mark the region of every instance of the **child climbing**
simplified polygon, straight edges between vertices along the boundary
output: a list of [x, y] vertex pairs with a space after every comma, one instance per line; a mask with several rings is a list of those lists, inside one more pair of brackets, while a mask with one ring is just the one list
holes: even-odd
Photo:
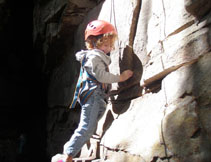
[[109, 84], [117, 82], [122, 82], [130, 78], [134, 73], [130, 70], [126, 70], [119, 75], [114, 75], [108, 71], [108, 66], [111, 62], [109, 55], [110, 51], [114, 48], [114, 43], [117, 38], [117, 33], [113, 25], [105, 21], [101, 20], [94, 20], [89, 23], [86, 28], [85, 33], [85, 41], [87, 49], [76, 53], [76, 58], [81, 64], [81, 70], [76, 89], [73, 101], [70, 107], [73, 108], [78, 101], [81, 106], [81, 114], [80, 121], [78, 127], [68, 142], [64, 146], [63, 155], [57, 155], [52, 158], [52, 162], [72, 162], [72, 160], [78, 153], [82, 147], [89, 139], [94, 133], [96, 129], [98, 121], [105, 111], [106, 107], [107, 94], [109, 90]]

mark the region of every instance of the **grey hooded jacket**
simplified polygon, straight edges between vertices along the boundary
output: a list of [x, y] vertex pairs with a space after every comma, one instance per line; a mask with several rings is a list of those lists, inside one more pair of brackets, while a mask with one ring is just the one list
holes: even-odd
[[106, 70], [107, 66], [111, 63], [111, 60], [109, 56], [107, 55], [102, 51], [97, 49], [92, 49], [94, 50], [87, 50], [81, 51], [76, 53], [76, 60], [80, 61], [81, 62], [85, 55], [86, 59], [86, 61], [84, 65], [84, 67], [88, 73], [95, 77], [98, 82], [103, 83], [112, 83], [119, 82], [120, 78], [120, 76], [119, 75], [115, 75], [111, 73]]
[[80, 103], [81, 104], [85, 104], [87, 100], [92, 94], [97, 87], [100, 87], [103, 91], [104, 100], [108, 97], [104, 94], [108, 92], [109, 88], [110, 87], [106, 84], [117, 82], [119, 82], [120, 78], [120, 76], [108, 72], [108, 66], [111, 62], [110, 57], [100, 50], [96, 49], [92, 50], [81, 51], [76, 53], [76, 59], [81, 62], [82, 67], [81, 68], [80, 76], [79, 76], [76, 88], [72, 102], [70, 106], [70, 108], [74, 108], [78, 100]]

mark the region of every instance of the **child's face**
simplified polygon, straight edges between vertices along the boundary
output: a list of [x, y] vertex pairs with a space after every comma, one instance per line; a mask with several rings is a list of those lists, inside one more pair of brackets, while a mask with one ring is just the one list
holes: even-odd
[[111, 42], [110, 43], [109, 41], [104, 43], [98, 48], [101, 50], [106, 54], [108, 54], [112, 49], [113, 48]]

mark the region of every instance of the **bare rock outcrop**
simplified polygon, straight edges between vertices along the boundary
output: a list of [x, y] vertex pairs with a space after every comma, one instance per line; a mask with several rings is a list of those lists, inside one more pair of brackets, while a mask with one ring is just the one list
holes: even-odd
[[[175, 1], [169, 0], [135, 0], [131, 1], [123, 0], [90, 1], [85, 2], [72, 0], [62, 3], [52, 2], [55, 10], [43, 12], [39, 6], [35, 11], [35, 15], [40, 11], [45, 23], [47, 36], [44, 40], [46, 54], [46, 67], [51, 69], [51, 76], [49, 90], [49, 112], [48, 129], [49, 139], [48, 144], [49, 154], [52, 155], [63, 149], [51, 149], [56, 147], [53, 142], [57, 141], [56, 146], [61, 145], [71, 133], [70, 129], [77, 124], [79, 112], [64, 110], [70, 102], [77, 77], [78, 64], [74, 61], [74, 52], [84, 48], [83, 39], [83, 32], [87, 23], [94, 18], [102, 19], [112, 22], [117, 29], [119, 36], [115, 50], [111, 53], [112, 61], [110, 72], [119, 73], [126, 69], [134, 70], [134, 77], [122, 84], [113, 84], [109, 103], [105, 114], [98, 124], [96, 135], [92, 140], [92, 147], [84, 146], [80, 157], [90, 156], [93, 161], [110, 162], [137, 162], [176, 161], [185, 162], [200, 161], [206, 162], [211, 161], [211, 126], [209, 120], [211, 113], [211, 69], [211, 12], [210, 0], [179, 0]], [[58, 65], [52, 62], [56, 56], [62, 58]], [[55, 20], [59, 14], [59, 22], [55, 25]], [[50, 3], [43, 8], [50, 8]], [[58, 138], [64, 138], [58, 142]], [[66, 49], [60, 53], [62, 48]], [[59, 130], [60, 134], [55, 134]]]

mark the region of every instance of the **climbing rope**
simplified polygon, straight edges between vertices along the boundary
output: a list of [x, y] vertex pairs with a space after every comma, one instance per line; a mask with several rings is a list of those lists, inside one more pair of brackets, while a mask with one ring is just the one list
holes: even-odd
[[[114, 0], [111, 0], [110, 14], [110, 23], [112, 23], [112, 16], [114, 21], [114, 26], [117, 32], [117, 35], [118, 35], [118, 32], [116, 22], [115, 8], [114, 4]], [[117, 40], [119, 52], [120, 55], [120, 48], [121, 50], [120, 44], [119, 37], [117, 36]]]

